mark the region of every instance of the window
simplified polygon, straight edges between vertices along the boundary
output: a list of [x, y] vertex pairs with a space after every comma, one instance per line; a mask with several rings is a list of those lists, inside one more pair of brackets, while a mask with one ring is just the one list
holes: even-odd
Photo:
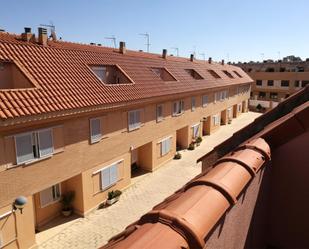
[[224, 91], [222, 91], [215, 93], [215, 102], [220, 101], [224, 101], [227, 97], [228, 99], [228, 91], [226, 90]]
[[194, 79], [199, 80], [203, 79], [203, 77], [193, 69], [185, 69], [186, 72]]
[[219, 79], [217, 78], [222, 78], [213, 70], [208, 70], [208, 71], [213, 77]]
[[173, 103], [173, 115], [176, 116], [182, 114], [184, 111], [184, 101], [182, 100], [178, 101], [177, 101]]
[[90, 119], [90, 139], [91, 143], [95, 143], [100, 141], [102, 137], [101, 128], [101, 120], [98, 118], [93, 118], [95, 119]]
[[195, 139], [198, 137], [199, 137], [199, 130], [200, 124], [196, 124], [192, 126], [192, 138]]
[[105, 168], [104, 168], [100, 171], [101, 179], [101, 190], [105, 190], [115, 184], [118, 180], [118, 164], [119, 164], [118, 162], [114, 164]]
[[285, 72], [286, 70], [286, 68], [284, 67], [280, 67], [279, 71], [281, 72]]
[[262, 86], [262, 80], [256, 80], [256, 85], [258, 86]]
[[161, 156], [163, 156], [169, 153], [171, 149], [171, 137], [167, 138], [161, 141]]
[[41, 208], [45, 207], [60, 200], [61, 195], [61, 191], [60, 184], [56, 184], [40, 192], [40, 204]]
[[238, 112], [241, 112], [242, 104], [238, 104]]
[[274, 68], [268, 67], [270, 68], [266, 68], [265, 72], [274, 72], [275, 71]]
[[298, 80], [296, 80], [294, 84], [295, 87], [299, 87], [300, 85], [300, 81]]
[[309, 84], [309, 80], [303, 80], [302, 83], [302, 87], [307, 87], [305, 86]]
[[259, 98], [265, 98], [266, 96], [266, 92], [259, 92]]
[[277, 99], [278, 97], [278, 93], [275, 93], [271, 92], [270, 95], [270, 99]]
[[132, 110], [134, 111], [129, 111], [128, 114], [128, 123], [129, 131], [130, 131], [140, 128], [141, 124], [141, 110]]
[[268, 86], [274, 86], [274, 81], [272, 80], [268, 80], [267, 83]]
[[222, 70], [225, 74], [226, 75], [230, 78], [233, 79], [234, 78], [232, 74], [229, 72], [225, 70]]
[[240, 78], [242, 78], [242, 74], [241, 76], [237, 71], [232, 71]]
[[107, 71], [105, 66], [100, 66], [102, 67], [97, 66], [95, 67], [93, 67], [91, 68], [95, 74], [101, 81], [105, 82], [106, 80], [106, 71]]
[[161, 104], [159, 105], [157, 105], [156, 113], [157, 115], [157, 122], [159, 122], [163, 120], [163, 105]]
[[101, 81], [106, 84], [129, 84], [133, 83], [133, 82], [118, 65], [101, 65], [99, 66], [90, 66], [90, 67], [93, 72], [100, 80]]
[[45, 129], [37, 131], [21, 134], [15, 136], [16, 156], [17, 160], [17, 164], [20, 164], [28, 162], [54, 154], [53, 153], [53, 146], [52, 129]]
[[191, 99], [191, 110], [194, 111], [196, 107], [196, 99], [197, 98], [193, 97]]
[[218, 126], [220, 123], [220, 116], [221, 115], [217, 114], [213, 116], [213, 124], [214, 126]]
[[176, 81], [176, 78], [165, 68], [151, 68], [151, 69], [155, 74], [157, 76], [162, 80], [165, 81]]
[[202, 98], [202, 106], [205, 107], [207, 106], [208, 102], [208, 96], [207, 95], [203, 95]]
[[282, 80], [281, 83], [281, 87], [289, 87], [289, 80]]

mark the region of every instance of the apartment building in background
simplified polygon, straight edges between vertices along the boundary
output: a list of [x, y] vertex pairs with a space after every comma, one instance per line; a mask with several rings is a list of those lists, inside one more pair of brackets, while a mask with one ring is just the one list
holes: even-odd
[[254, 81], [251, 90], [251, 95], [249, 103], [249, 108], [253, 110], [268, 110], [278, 105], [278, 103], [297, 91], [309, 84], [309, 58], [304, 61], [298, 57], [292, 56], [288, 56], [280, 60], [276, 61], [270, 60], [266, 60], [262, 62], [257, 62], [239, 63], [235, 65], [242, 68]]
[[[177, 148], [187, 148], [192, 141], [199, 136], [209, 135], [242, 113], [248, 111], [248, 102], [252, 80], [241, 68], [221, 62], [205, 61], [196, 60], [193, 55], [189, 58], [168, 56], [165, 49], [161, 55], [127, 50], [124, 42], [120, 42], [119, 49], [107, 48], [97, 44], [81, 44], [56, 40], [55, 36], [48, 38], [46, 30], [40, 27], [37, 35], [33, 33], [30, 28], [25, 28], [25, 32], [20, 35], [0, 32], [0, 225], [0, 245], [4, 248], [28, 248], [35, 245], [35, 231], [56, 217], [61, 213], [60, 199], [62, 194], [72, 190], [76, 193], [73, 204], [75, 213], [84, 216], [105, 201], [110, 190], [123, 189], [130, 185], [132, 165], [136, 165], [145, 170], [152, 172], [174, 157]], [[26, 196], [27, 202], [22, 212], [12, 210], [12, 204], [18, 196]]]

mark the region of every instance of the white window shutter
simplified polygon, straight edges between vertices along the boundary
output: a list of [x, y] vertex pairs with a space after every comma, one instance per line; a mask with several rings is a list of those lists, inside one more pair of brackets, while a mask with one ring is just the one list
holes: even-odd
[[33, 149], [32, 140], [32, 133], [26, 133], [28, 134], [24, 134], [16, 136], [15, 137], [16, 150], [17, 164], [18, 164], [29, 161], [34, 159]]
[[43, 130], [38, 132], [39, 146], [39, 151], [40, 157], [45, 157], [43, 156], [51, 155], [53, 152], [53, 145], [52, 130], [50, 129], [46, 130]]
[[110, 167], [110, 184], [113, 184], [117, 182], [118, 178], [118, 164], [116, 164]]
[[41, 208], [46, 206], [50, 203], [53, 202], [53, 198], [52, 187], [48, 188], [40, 192], [40, 204]]
[[110, 168], [106, 168], [102, 170], [101, 173], [101, 188], [102, 190], [106, 189], [109, 185], [110, 187], [111, 182], [110, 184]]
[[91, 119], [90, 122], [91, 141], [91, 143], [93, 143], [97, 142], [101, 139], [102, 135], [101, 130], [101, 120], [98, 118], [94, 119]]

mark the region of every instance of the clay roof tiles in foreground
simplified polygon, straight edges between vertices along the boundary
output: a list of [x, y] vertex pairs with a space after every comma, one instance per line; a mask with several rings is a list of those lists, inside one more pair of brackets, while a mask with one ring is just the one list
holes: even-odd
[[[102, 106], [125, 105], [129, 102], [139, 101], [151, 98], [204, 90], [211, 88], [252, 82], [251, 78], [238, 67], [195, 60], [193, 63], [189, 59], [169, 56], [164, 60], [160, 55], [127, 50], [126, 54], [121, 54], [117, 49], [59, 41], [48, 41], [47, 47], [35, 43], [22, 41], [18, 35], [0, 32], [0, 61], [11, 61], [18, 67], [34, 86], [33, 88], [6, 90], [0, 89], [0, 118], [4, 120], [14, 118], [70, 110]], [[115, 65], [118, 64], [132, 80], [133, 84], [106, 85], [99, 80], [90, 69], [89, 65]], [[159, 79], [150, 69], [152, 67], [166, 67], [178, 81], [165, 82]], [[184, 69], [193, 69], [205, 79], [195, 81]], [[236, 71], [243, 76], [230, 79], [221, 70]], [[223, 78], [215, 80], [206, 70], [213, 69]]]
[[271, 150], [306, 132], [309, 128], [309, 85], [280, 103], [277, 107], [258, 118], [253, 122], [216, 147], [212, 151], [201, 158], [208, 166], [206, 170], [194, 178], [178, 191], [153, 208], [153, 210], [144, 215], [137, 221], [129, 226], [121, 233], [111, 238], [108, 244], [101, 248], [105, 249], [128, 248], [134, 249], [141, 248], [163, 248], [205, 248], [205, 239], [225, 212], [235, 204], [240, 194], [262, 168], [266, 161], [271, 160]]

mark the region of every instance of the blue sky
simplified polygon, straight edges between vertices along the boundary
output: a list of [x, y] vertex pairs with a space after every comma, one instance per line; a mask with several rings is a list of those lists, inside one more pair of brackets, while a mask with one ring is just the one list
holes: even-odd
[[126, 42], [128, 48], [137, 50], [141, 49], [146, 50], [145, 39], [137, 34], [148, 32], [150, 36], [150, 51], [159, 53], [166, 47], [170, 53], [175, 53], [170, 47], [178, 47], [180, 55], [186, 57], [195, 49], [197, 57], [202, 58], [201, 53], [206, 53], [206, 58], [210, 56], [217, 60], [222, 59], [236, 61], [261, 60], [263, 52], [264, 59], [269, 58], [278, 59], [280, 53], [281, 57], [292, 54], [305, 58], [309, 57], [309, 0], [303, 0], [168, 0], [94, 0], [88, 1], [74, 0], [52, 0], [48, 1], [30, 0], [25, 1], [19, 0], [10, 0], [1, 2], [0, 27], [10, 32], [21, 33], [24, 27], [29, 26], [36, 30], [39, 24], [53, 22], [56, 27], [57, 35], [67, 40], [87, 43], [91, 42], [100, 43], [111, 46], [112, 42], [103, 38], [113, 35], [117, 38], [117, 43], [121, 40]]

